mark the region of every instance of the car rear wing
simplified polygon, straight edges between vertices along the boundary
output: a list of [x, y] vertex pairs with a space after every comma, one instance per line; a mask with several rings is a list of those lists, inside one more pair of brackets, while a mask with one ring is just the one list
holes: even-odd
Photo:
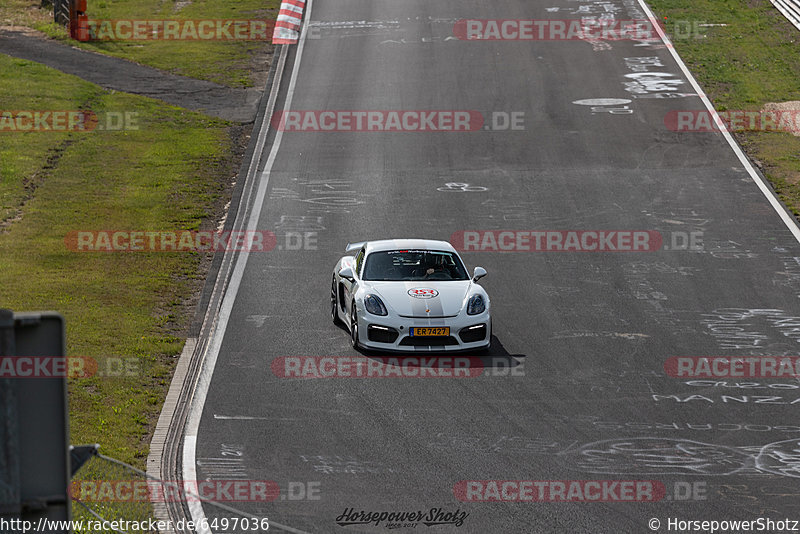
[[348, 243], [345, 249], [345, 253], [351, 253], [359, 250], [366, 242], [358, 242], [356, 243]]

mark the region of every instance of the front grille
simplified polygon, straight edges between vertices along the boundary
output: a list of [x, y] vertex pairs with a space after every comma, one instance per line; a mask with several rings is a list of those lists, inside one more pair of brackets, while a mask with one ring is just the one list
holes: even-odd
[[394, 343], [399, 335], [398, 331], [393, 328], [376, 325], [368, 325], [368, 339], [373, 342], [388, 343]]
[[458, 316], [456, 315], [405, 315], [399, 314], [399, 316], [404, 318], [423, 319], [436, 319], [453, 318]]
[[403, 346], [435, 346], [458, 345], [458, 341], [452, 336], [426, 336], [422, 337], [406, 336], [399, 344]]
[[480, 325], [475, 325], [470, 327], [462, 328], [459, 332], [459, 337], [461, 338], [462, 342], [467, 343], [480, 341], [486, 339], [486, 327], [485, 323]]

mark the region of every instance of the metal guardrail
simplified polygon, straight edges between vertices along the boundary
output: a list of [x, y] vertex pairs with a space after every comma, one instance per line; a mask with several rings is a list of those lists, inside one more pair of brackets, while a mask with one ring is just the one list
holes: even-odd
[[800, 0], [771, 0], [772, 4], [796, 27], [800, 30]]

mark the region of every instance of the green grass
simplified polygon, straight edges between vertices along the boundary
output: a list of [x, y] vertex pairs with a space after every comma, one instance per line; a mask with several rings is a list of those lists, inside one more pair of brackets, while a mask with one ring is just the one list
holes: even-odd
[[6, 109], [125, 111], [138, 112], [138, 130], [117, 132], [0, 132], [0, 306], [19, 311], [52, 309], [66, 317], [68, 355], [95, 358], [103, 369], [111, 357], [134, 360], [135, 376], [71, 379], [69, 384], [71, 443], [100, 443], [104, 453], [143, 468], [150, 438], [194, 309], [188, 302], [202, 285], [201, 257], [188, 253], [76, 253], [65, 248], [64, 237], [72, 230], [171, 230], [208, 228], [226, 198], [225, 183], [234, 172], [229, 123], [138, 96], [113, 93], [41, 65], [0, 55], [0, 89]]
[[[661, 20], [667, 17], [666, 27], [679, 53], [718, 110], [759, 110], [768, 102], [800, 101], [800, 31], [788, 22], [769, 0], [648, 0], [649, 4]], [[735, 136], [750, 157], [760, 163], [765, 174], [786, 204], [796, 215], [800, 215], [800, 138], [781, 132], [745, 132], [735, 132]], [[700, 35], [695, 38], [693, 32], [684, 31], [687, 25], [678, 21], [693, 23], [725, 24], [727, 26], [699, 27]]]
[[[4, 6], [0, 7], [0, 25], [4, 20], [39, 30], [56, 39], [68, 41], [70, 45], [97, 52], [130, 60], [175, 74], [214, 82], [234, 87], [248, 87], [253, 85], [251, 71], [256, 61], [265, 61], [256, 58], [256, 54], [264, 55], [273, 49], [269, 41], [164, 41], [109, 41], [79, 42], [70, 39], [65, 29], [52, 23], [52, 13], [39, 9], [40, 0], [3, 0]], [[94, 20], [203, 20], [207, 19], [242, 20], [275, 20], [281, 0], [192, 0], [180, 8], [175, 1], [153, 0], [90, 0], [88, 4], [87, 18]], [[267, 66], [261, 65], [263, 71]]]
[[9, 26], [34, 28], [49, 34], [59, 32], [64, 37], [66, 37], [66, 30], [57, 26], [53, 21], [53, 15], [52, 10], [41, 9], [41, 0], [3, 0], [0, 4], [0, 26]]

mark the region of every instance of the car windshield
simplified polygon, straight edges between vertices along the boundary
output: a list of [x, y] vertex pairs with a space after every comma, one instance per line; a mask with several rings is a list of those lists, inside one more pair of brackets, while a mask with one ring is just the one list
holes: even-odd
[[468, 280], [469, 276], [459, 257], [455, 253], [444, 251], [416, 250], [373, 251], [367, 258], [363, 278], [369, 281], [412, 281], [435, 280]]

